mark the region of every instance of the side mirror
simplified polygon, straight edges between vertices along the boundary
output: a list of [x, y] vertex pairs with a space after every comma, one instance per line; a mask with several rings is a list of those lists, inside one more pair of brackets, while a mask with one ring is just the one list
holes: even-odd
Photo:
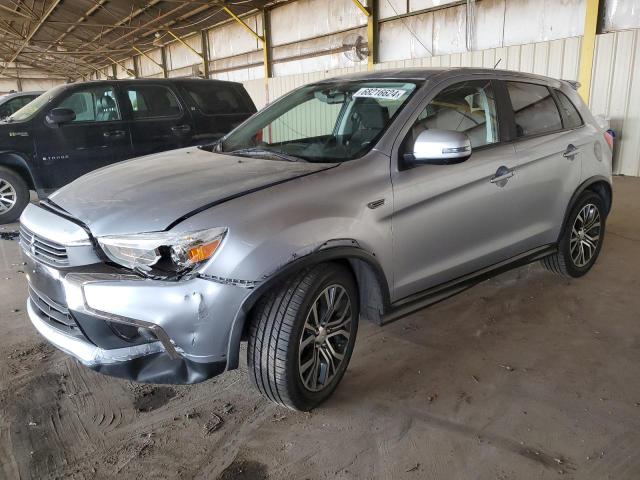
[[75, 112], [71, 109], [65, 108], [55, 108], [48, 112], [45, 118], [47, 123], [51, 125], [58, 126], [67, 123], [71, 122], [75, 120], [76, 116]]
[[413, 146], [413, 152], [405, 154], [405, 161], [411, 165], [450, 165], [464, 162], [471, 156], [472, 150], [470, 141], [467, 135], [461, 132], [445, 130], [431, 129], [422, 131], [417, 137]]

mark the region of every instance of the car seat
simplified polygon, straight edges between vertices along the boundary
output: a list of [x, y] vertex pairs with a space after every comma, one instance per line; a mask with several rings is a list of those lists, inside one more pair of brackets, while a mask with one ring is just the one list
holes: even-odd
[[117, 120], [118, 116], [116, 104], [114, 99], [110, 96], [105, 94], [100, 98], [98, 100], [96, 121], [108, 121]]

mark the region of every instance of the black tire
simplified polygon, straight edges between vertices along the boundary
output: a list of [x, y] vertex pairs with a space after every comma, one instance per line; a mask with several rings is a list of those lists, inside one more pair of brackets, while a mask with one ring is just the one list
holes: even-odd
[[[554, 273], [568, 277], [577, 278], [583, 276], [590, 270], [597, 259], [601, 250], [604, 240], [606, 221], [606, 211], [602, 197], [596, 193], [591, 191], [584, 191], [579, 197], [572, 208], [563, 227], [563, 231], [558, 246], [558, 252], [542, 259], [543, 266], [548, 270]], [[592, 230], [592, 233], [597, 233], [598, 239], [594, 249], [586, 263], [582, 264], [585, 261], [575, 260], [571, 248], [575, 241], [579, 242], [572, 233], [576, 220], [583, 210], [590, 205], [596, 208], [599, 218], [599, 227]], [[590, 252], [592, 251], [587, 247]]]
[[[13, 222], [17, 220], [22, 212], [29, 202], [30, 196], [29, 188], [24, 180], [17, 174], [13, 171], [5, 167], [0, 167], [0, 189], [9, 185], [13, 192], [11, 198], [15, 197], [15, 203], [6, 211], [0, 206], [0, 219], [0, 224], [4, 224]], [[0, 192], [0, 203], [2, 200], [2, 192]]]
[[[359, 302], [356, 281], [348, 268], [336, 263], [324, 263], [304, 270], [294, 275], [265, 296], [255, 308], [250, 327], [247, 356], [250, 381], [269, 400], [294, 410], [308, 411], [319, 405], [331, 395], [344, 375], [354, 347], [359, 315]], [[334, 336], [330, 342], [334, 351], [342, 348], [343, 358], [333, 369], [332, 377], [327, 355], [329, 348], [321, 340], [317, 329], [315, 336], [305, 325], [308, 316], [312, 320], [311, 311], [314, 304], [322, 311], [322, 301], [320, 297], [325, 291], [342, 293], [336, 312], [347, 312], [347, 308], [344, 293], [348, 296], [351, 308], [351, 320], [349, 324], [349, 338]], [[314, 376], [315, 361], [310, 372], [303, 370], [310, 384], [326, 373], [325, 380], [318, 391], [308, 388], [299, 371], [309, 362], [301, 358], [300, 347], [304, 337], [306, 344], [302, 347], [302, 355], [307, 355], [312, 348], [311, 360], [324, 356], [325, 368], [320, 367]], [[329, 316], [328, 321], [335, 317]], [[314, 337], [309, 343], [309, 337]]]

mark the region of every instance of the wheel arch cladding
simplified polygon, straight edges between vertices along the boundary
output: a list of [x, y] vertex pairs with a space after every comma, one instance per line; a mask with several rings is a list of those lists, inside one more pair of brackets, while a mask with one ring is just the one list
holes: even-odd
[[2, 152], [0, 155], [0, 166], [10, 169], [22, 178], [30, 189], [34, 189], [36, 188], [34, 179], [31, 171], [29, 168], [27, 163], [22, 156], [14, 152]]
[[281, 283], [284, 278], [295, 274], [305, 268], [322, 263], [333, 262], [342, 264], [349, 268], [354, 276], [358, 290], [360, 306], [360, 317], [381, 326], [383, 317], [390, 305], [390, 293], [387, 280], [381, 267], [374, 255], [358, 247], [336, 247], [316, 252], [297, 259], [285, 265], [257, 287], [245, 301], [233, 325], [229, 341], [227, 357], [227, 370], [238, 368], [240, 341], [246, 338], [252, 318], [253, 309], [261, 298], [270, 290]]
[[597, 180], [586, 186], [585, 190], [589, 190], [594, 192], [601, 196], [603, 200], [607, 215], [611, 212], [612, 205], [612, 190], [611, 186], [607, 181], [603, 180]]
[[609, 180], [605, 177], [597, 175], [589, 178], [578, 186], [567, 205], [562, 222], [562, 228], [558, 240], [558, 242], [564, 233], [564, 229], [571, 211], [579, 198], [585, 191], [591, 191], [599, 195], [604, 201], [607, 215], [610, 211], [612, 206], [612, 188]]

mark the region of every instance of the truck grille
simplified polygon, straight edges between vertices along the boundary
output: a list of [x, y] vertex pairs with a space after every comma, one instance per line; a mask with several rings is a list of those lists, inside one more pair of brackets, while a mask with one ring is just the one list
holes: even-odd
[[32, 305], [36, 311], [37, 314], [46, 321], [56, 327], [76, 331], [78, 327], [76, 323], [65, 306], [54, 301], [45, 295], [36, 291], [33, 287], [29, 286], [29, 297]]
[[65, 246], [44, 238], [32, 232], [21, 224], [20, 229], [20, 241], [22, 248], [44, 262], [56, 266], [68, 266], [69, 262], [66, 248]]

